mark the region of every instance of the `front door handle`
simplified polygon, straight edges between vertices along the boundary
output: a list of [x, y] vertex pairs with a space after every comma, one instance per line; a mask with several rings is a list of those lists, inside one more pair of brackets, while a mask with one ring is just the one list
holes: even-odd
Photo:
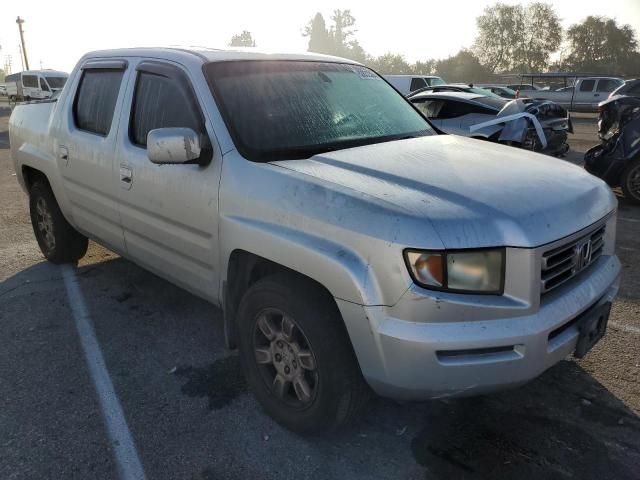
[[133, 176], [133, 172], [131, 168], [125, 165], [120, 165], [119, 173], [120, 175], [120, 184], [122, 188], [129, 190], [131, 187]]

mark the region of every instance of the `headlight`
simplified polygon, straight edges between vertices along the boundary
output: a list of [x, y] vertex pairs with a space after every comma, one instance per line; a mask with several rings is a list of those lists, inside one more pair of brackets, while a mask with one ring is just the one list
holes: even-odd
[[483, 249], [482, 250], [434, 251], [405, 250], [405, 260], [414, 281], [421, 286], [431, 289], [456, 292], [490, 294], [502, 294], [504, 289], [504, 279], [505, 249]]

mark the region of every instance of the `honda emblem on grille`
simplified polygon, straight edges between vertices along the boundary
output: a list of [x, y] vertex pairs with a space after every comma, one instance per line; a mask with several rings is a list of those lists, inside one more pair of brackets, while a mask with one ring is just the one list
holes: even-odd
[[577, 272], [581, 270], [590, 263], [591, 259], [592, 252], [591, 247], [592, 246], [590, 237], [577, 243], [574, 250], [575, 270]]

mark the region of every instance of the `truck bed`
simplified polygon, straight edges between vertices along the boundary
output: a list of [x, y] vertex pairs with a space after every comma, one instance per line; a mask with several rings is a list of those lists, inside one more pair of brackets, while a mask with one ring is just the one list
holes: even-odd
[[[55, 137], [51, 135], [56, 109], [58, 105], [57, 100], [44, 100], [18, 104], [12, 113], [9, 125], [12, 156], [16, 172], [24, 187], [21, 177], [21, 170], [18, 164], [31, 164], [35, 167], [45, 171], [55, 165], [54, 145], [48, 145]], [[35, 163], [41, 165], [33, 165]]]

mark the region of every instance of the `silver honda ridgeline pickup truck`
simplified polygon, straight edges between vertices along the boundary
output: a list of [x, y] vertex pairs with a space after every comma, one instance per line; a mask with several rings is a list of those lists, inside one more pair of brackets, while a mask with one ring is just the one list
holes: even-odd
[[526, 383], [569, 354], [581, 357], [604, 335], [611, 304], [619, 287], [620, 264], [615, 254], [616, 200], [604, 182], [561, 160], [483, 141], [439, 134], [408, 101], [375, 72], [349, 60], [317, 55], [280, 55], [199, 49], [156, 49], [100, 51], [83, 56], [57, 100], [16, 106], [10, 120], [11, 148], [18, 179], [29, 196], [34, 233], [46, 258], [55, 263], [78, 261], [86, 252], [88, 237], [223, 309], [227, 346], [237, 347], [250, 388], [265, 410], [284, 426], [303, 432], [336, 427], [355, 416], [371, 390], [386, 397], [409, 400], [478, 394]]

